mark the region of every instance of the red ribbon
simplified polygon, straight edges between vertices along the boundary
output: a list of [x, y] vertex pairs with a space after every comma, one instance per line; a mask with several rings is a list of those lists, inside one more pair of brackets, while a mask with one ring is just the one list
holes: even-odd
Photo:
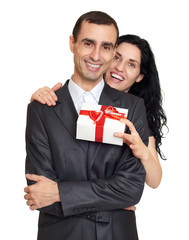
[[119, 113], [114, 107], [110, 106], [106, 106], [102, 105], [100, 110], [82, 110], [80, 111], [80, 115], [86, 115], [90, 117], [94, 122], [95, 125], [96, 123], [95, 134], [95, 142], [103, 142], [103, 134], [105, 119], [108, 118], [116, 120], [120, 120], [121, 118], [125, 118], [126, 120], [125, 113]]

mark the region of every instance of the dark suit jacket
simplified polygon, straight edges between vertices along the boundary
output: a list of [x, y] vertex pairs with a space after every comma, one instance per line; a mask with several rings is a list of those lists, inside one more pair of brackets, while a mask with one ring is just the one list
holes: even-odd
[[[56, 203], [50, 206], [40, 209], [38, 239], [43, 240], [73, 239], [82, 240], [105, 239], [109, 240], [136, 239], [136, 233], [132, 222], [134, 216], [132, 211], [126, 211], [122, 209], [137, 204], [141, 197], [143, 190], [145, 179], [145, 171], [140, 161], [134, 157], [129, 147], [125, 144], [122, 146], [76, 140], [76, 123], [78, 116], [71, 97], [68, 90], [67, 83], [61, 89], [57, 91], [58, 101], [56, 107], [51, 107], [35, 102], [28, 105], [26, 136], [26, 148], [27, 152], [26, 163], [26, 172], [45, 176], [59, 183], [58, 184], [61, 199], [61, 203]], [[104, 88], [101, 95], [99, 104], [129, 109], [128, 118], [135, 126], [145, 144], [148, 144], [148, 129], [144, 104], [142, 99], [132, 95], [118, 91], [105, 84]]]

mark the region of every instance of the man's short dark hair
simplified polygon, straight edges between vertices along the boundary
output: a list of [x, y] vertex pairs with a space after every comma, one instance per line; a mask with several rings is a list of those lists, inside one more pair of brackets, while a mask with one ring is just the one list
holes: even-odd
[[75, 25], [72, 32], [75, 43], [77, 40], [77, 38], [81, 28], [81, 25], [83, 21], [87, 21], [87, 22], [96, 24], [101, 25], [109, 25], [113, 24], [115, 26], [117, 33], [117, 37], [116, 44], [119, 36], [119, 30], [116, 21], [110, 16], [107, 13], [99, 11], [90, 11], [92, 12], [88, 12], [80, 16]]

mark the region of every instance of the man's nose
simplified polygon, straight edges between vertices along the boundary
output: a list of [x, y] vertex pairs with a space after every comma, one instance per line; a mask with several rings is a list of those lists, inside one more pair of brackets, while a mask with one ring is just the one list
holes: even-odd
[[96, 62], [100, 60], [101, 56], [100, 48], [96, 46], [92, 51], [90, 56], [92, 60]]

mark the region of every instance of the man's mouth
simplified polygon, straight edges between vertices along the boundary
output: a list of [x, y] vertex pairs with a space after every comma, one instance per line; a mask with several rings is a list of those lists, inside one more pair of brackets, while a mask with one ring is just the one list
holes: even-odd
[[91, 70], [94, 71], [100, 70], [98, 69], [102, 66], [99, 64], [92, 64], [88, 62], [86, 62], [87, 67]]
[[115, 79], [120, 81], [124, 81], [124, 77], [123, 79], [120, 75], [113, 73], [111, 73], [111, 77]]
[[99, 65], [91, 64], [87, 62], [87, 65], [93, 68], [99, 68], [101, 66]]

